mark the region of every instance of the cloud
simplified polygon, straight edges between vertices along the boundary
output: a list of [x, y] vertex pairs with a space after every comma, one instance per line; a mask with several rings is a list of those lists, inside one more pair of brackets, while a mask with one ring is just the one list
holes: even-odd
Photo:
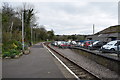
[[[94, 2], [89, 2], [86, 0], [84, 2], [79, 0], [80, 1], [76, 0], [74, 2], [72, 1], [63, 1], [55, 2], [57, 1], [49, 2], [35, 2], [29, 3], [33, 5], [38, 13], [35, 15], [40, 18], [37, 19], [37, 20], [40, 25], [45, 25], [47, 30], [49, 30], [53, 29], [55, 32], [55, 34], [92, 34], [92, 25], [95, 24], [95, 32], [97, 32], [106, 28], [113, 25], [117, 25], [118, 23], [118, 19], [117, 21], [118, 15], [118, 7], [117, 9], [118, 3], [116, 2], [96, 2], [92, 0], [90, 0]], [[23, 3], [19, 3], [15, 4], [14, 2], [13, 6], [20, 4], [22, 4]]]
[[[2, 0], [2, 2], [77, 2], [82, 1], [83, 2], [83, 0], [33, 0], [35, 1], [31, 0]], [[95, 2], [118, 2], [120, 0], [84, 0], [84, 1]]]
[[40, 24], [46, 25], [50, 25], [45, 27], [54, 30], [56, 34], [92, 34], [92, 24], [93, 24], [97, 25], [95, 26], [96, 32], [97, 32], [103, 29], [112, 25], [117, 25], [117, 3], [109, 2], [85, 2], [81, 3], [73, 2], [65, 3], [67, 2], [61, 2], [59, 3], [54, 2], [50, 3], [38, 3], [40, 4], [36, 7], [40, 10], [40, 13], [36, 16], [39, 16], [40, 19], [39, 20]]

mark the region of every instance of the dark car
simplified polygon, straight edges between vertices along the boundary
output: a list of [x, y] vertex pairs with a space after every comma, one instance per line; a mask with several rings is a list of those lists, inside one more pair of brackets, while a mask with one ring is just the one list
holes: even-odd
[[92, 50], [99, 49], [108, 42], [100, 41], [95, 41], [94, 43], [88, 46], [88, 49]]
[[55, 41], [50, 43], [52, 44], [50, 45], [57, 46], [57, 41]]

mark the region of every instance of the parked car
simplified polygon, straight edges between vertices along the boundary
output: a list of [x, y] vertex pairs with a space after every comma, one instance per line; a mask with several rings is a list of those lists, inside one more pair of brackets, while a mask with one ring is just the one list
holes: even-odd
[[69, 42], [63, 41], [65, 42], [62, 42], [59, 46], [59, 48], [69, 48], [71, 46]]
[[80, 40], [76, 41], [77, 45], [76, 43], [76, 47], [83, 47], [84, 43], [85, 40]]
[[88, 49], [92, 50], [96, 49], [100, 49], [101, 47], [107, 43], [108, 42], [102, 41], [95, 41], [95, 43], [94, 41], [92, 45], [91, 43], [88, 47]]
[[57, 41], [57, 47], [58, 47], [65, 42], [63, 41]]
[[88, 41], [85, 41], [83, 46], [84, 48], [88, 48], [88, 46], [92, 44], [94, 41], [92, 40]]
[[51, 43], [51, 45], [56, 46], [57, 46], [57, 41], [55, 41]]
[[111, 41], [107, 43], [107, 44], [102, 46], [101, 49], [102, 52], [114, 52], [119, 51], [120, 53], [120, 40], [114, 40], [116, 41]]
[[76, 47], [80, 47], [82, 43], [81, 42], [77, 42]]
[[84, 47], [84, 43], [83, 41], [80, 45], [80, 47]]
[[77, 44], [76, 41], [71, 41], [71, 44], [76, 45]]

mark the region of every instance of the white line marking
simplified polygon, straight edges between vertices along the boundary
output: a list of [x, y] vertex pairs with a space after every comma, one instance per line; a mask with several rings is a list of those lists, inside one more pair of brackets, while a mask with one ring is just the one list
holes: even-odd
[[69, 72], [73, 75], [74, 75], [77, 80], [80, 80], [80, 78], [72, 71], [59, 59], [53, 52], [42, 43], [45, 48], [58, 60]]

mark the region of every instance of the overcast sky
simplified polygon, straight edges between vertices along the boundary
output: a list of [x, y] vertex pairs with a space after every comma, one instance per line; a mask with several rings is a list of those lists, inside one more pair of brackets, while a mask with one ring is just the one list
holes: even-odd
[[[65, 2], [56, 2], [52, 1], [54, 2], [33, 2], [29, 4], [35, 5], [34, 6], [37, 12], [36, 16], [38, 17], [37, 22], [41, 25], [45, 25], [45, 27], [48, 31], [49, 30], [53, 29], [55, 33], [55, 34], [59, 34], [63, 35], [63, 34], [67, 35], [76, 34], [92, 34], [92, 25], [95, 24], [95, 32], [97, 32], [106, 28], [110, 26], [117, 25], [118, 23], [118, 3], [116, 2], [93, 2], [95, 1], [90, 2], [86, 1], [84, 2], [80, 1], [70, 2], [69, 1]], [[14, 7], [22, 5], [22, 2], [11, 2], [10, 4]]]

